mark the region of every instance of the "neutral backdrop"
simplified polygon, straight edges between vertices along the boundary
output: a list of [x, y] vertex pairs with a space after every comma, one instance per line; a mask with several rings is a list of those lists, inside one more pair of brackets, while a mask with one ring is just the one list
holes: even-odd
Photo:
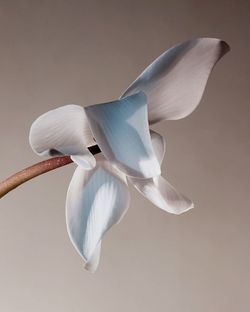
[[151, 1], [53, 0], [38, 1], [34, 0], [0, 0], [0, 134], [1, 150], [0, 175], [1, 179], [41, 159], [31, 151], [28, 142], [29, 127], [35, 118], [50, 109], [69, 103], [87, 105], [116, 99], [138, 74], [155, 58], [165, 50], [175, 44], [193, 37], [206, 36], [222, 38], [230, 44], [232, 49], [217, 65], [210, 78], [204, 96], [198, 109], [186, 119], [154, 125], [154, 129], [167, 137], [167, 150], [162, 171], [171, 183], [195, 202], [195, 209], [181, 216], [175, 216], [165, 213], [151, 204], [131, 187], [132, 200], [130, 210], [121, 223], [110, 231], [104, 240], [100, 267], [94, 275], [84, 270], [82, 261], [70, 243], [66, 232], [64, 207], [67, 187], [75, 167], [71, 165], [37, 178], [4, 197], [0, 202], [0, 311], [13, 312], [66, 312], [99, 311], [106, 312], [145, 311], [198, 312], [249, 311], [250, 263], [250, 192], [249, 188], [250, 172], [249, 166], [250, 156], [250, 39], [250, 1], [155, 0]]

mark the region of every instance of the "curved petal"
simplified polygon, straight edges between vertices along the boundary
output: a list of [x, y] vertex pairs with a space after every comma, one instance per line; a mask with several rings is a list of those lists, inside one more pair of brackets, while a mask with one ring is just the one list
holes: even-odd
[[[133, 184], [136, 189], [156, 206], [170, 213], [176, 214], [180, 214], [187, 211], [193, 207], [193, 202], [181, 194], [165, 179], [161, 176], [158, 177], [148, 179], [139, 179], [131, 177], [127, 179]], [[150, 133], [153, 146], [159, 162], [161, 165], [165, 152], [165, 141], [163, 137], [159, 134], [151, 130]]]
[[192, 201], [187, 198], [178, 192], [167, 180], [161, 176], [149, 179], [141, 179], [131, 178], [129, 179], [138, 191], [143, 195], [155, 205], [160, 208], [170, 213], [175, 214], [180, 214], [189, 210], [194, 207]]
[[88, 151], [87, 146], [95, 143], [92, 136], [84, 110], [81, 106], [70, 104], [47, 112], [36, 119], [33, 123], [30, 129], [29, 140], [31, 146], [34, 152], [41, 156], [47, 155], [52, 156], [56, 156], [64, 154], [72, 156], [72, 160], [81, 165], [86, 169], [92, 169], [95, 165], [95, 159], [92, 154]]
[[129, 194], [125, 176], [120, 171], [116, 169], [106, 160], [103, 159], [99, 161], [94, 169], [87, 171], [78, 166], [69, 185], [66, 202], [66, 220], [68, 233], [74, 246], [86, 262], [86, 269], [95, 270], [99, 260], [100, 247], [100, 243], [104, 235], [112, 226], [120, 221], [127, 210], [129, 202]]
[[85, 107], [86, 114], [88, 118], [91, 129], [98, 144], [105, 157], [109, 160], [127, 175], [142, 178], [149, 178], [160, 174], [160, 167], [154, 153], [150, 137], [148, 122], [148, 118], [146, 98], [143, 93], [138, 93], [126, 98], [112, 102]]
[[206, 85], [210, 73], [216, 63], [230, 49], [226, 42], [213, 38], [199, 38], [190, 40], [175, 46], [164, 53], [145, 69], [142, 73], [129, 87], [122, 96], [123, 97], [142, 91], [147, 95], [148, 103], [149, 123], [152, 124], [165, 120], [176, 120], [187, 116], [196, 108], [200, 101]]

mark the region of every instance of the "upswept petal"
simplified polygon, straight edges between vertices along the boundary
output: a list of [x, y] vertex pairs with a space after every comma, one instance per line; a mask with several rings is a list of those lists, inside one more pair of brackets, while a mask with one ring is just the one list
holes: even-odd
[[149, 178], [160, 174], [160, 167], [154, 152], [150, 138], [146, 97], [141, 91], [140, 93], [112, 102], [85, 107], [86, 114], [88, 118], [91, 129], [98, 145], [106, 158], [115, 165], [128, 176], [133, 176], [141, 178]]
[[99, 156], [99, 161], [94, 169], [87, 171], [78, 166], [69, 185], [66, 202], [66, 220], [68, 233], [73, 244], [76, 249], [86, 262], [86, 268], [94, 271], [98, 265], [100, 250], [100, 244], [105, 233], [115, 224], [119, 222], [126, 212], [129, 204], [129, 193], [125, 175], [121, 172], [113, 167], [108, 161]]
[[146, 94], [148, 102], [149, 123], [152, 124], [165, 120], [176, 120], [187, 116], [196, 108], [200, 101], [206, 85], [210, 73], [214, 66], [221, 57], [230, 50], [229, 45], [220, 39], [210, 38], [199, 38], [190, 40], [175, 46], [165, 52], [143, 71], [139, 77], [132, 83], [122, 96], [123, 97], [142, 91]]
[[47, 112], [36, 119], [33, 123], [30, 129], [29, 140], [31, 146], [35, 153], [41, 156], [46, 156], [70, 155], [72, 156], [72, 160], [81, 165], [86, 169], [92, 169], [95, 165], [95, 159], [92, 154], [88, 151], [87, 146], [95, 144], [84, 110], [81, 106], [70, 104]]
[[[127, 179], [133, 184], [136, 189], [156, 206], [170, 213], [176, 214], [180, 214], [187, 211], [193, 207], [192, 201], [178, 192], [168, 181], [161, 176], [148, 179], [139, 179], [131, 177]], [[151, 130], [150, 132], [153, 146], [159, 162], [161, 165], [165, 152], [165, 142], [163, 137], [159, 134]]]

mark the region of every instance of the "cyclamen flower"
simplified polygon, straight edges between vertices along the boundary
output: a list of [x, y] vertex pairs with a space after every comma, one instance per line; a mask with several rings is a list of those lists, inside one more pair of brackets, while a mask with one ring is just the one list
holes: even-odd
[[[211, 70], [219, 59], [229, 50], [229, 46], [224, 42], [218, 39], [208, 38], [199, 38], [182, 43], [165, 52], [148, 67], [142, 73], [130, 86], [118, 100], [112, 102], [83, 107], [76, 105], [67, 105], [50, 111], [41, 116], [32, 124], [30, 132], [30, 145], [35, 152], [40, 155], [70, 155], [73, 161], [78, 165], [69, 186], [66, 202], [66, 220], [68, 233], [73, 244], [86, 263], [85, 267], [91, 271], [95, 271], [98, 265], [102, 240], [104, 235], [112, 226], [120, 221], [125, 214], [129, 205], [129, 196], [127, 181], [131, 182], [140, 192], [156, 206], [170, 213], [179, 214], [193, 208], [193, 202], [179, 193], [167, 180], [162, 177], [160, 168], [165, 152], [165, 141], [161, 135], [149, 129], [149, 126], [164, 120], [175, 120], [185, 117], [191, 113], [199, 103]], [[98, 144], [102, 154], [95, 157], [89, 152], [87, 147]]]

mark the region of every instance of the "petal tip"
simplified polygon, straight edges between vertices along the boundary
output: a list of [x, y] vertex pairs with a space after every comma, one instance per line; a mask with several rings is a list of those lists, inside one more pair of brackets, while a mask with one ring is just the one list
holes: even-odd
[[231, 48], [227, 42], [223, 40], [221, 40], [221, 56], [223, 56], [231, 50]]
[[185, 213], [193, 209], [194, 207], [193, 201], [192, 203], [191, 201], [190, 205], [182, 209], [177, 210], [174, 212], [172, 212], [176, 215], [180, 215]]
[[97, 271], [97, 267], [92, 267], [92, 265], [88, 262], [86, 262], [84, 266], [84, 269], [89, 272], [93, 274]]
[[222, 57], [231, 50], [231, 49], [228, 43], [225, 41], [221, 39], [217, 38], [199, 38], [202, 40], [213, 40], [215, 44], [215, 46], [218, 46], [219, 48], [219, 60]]

